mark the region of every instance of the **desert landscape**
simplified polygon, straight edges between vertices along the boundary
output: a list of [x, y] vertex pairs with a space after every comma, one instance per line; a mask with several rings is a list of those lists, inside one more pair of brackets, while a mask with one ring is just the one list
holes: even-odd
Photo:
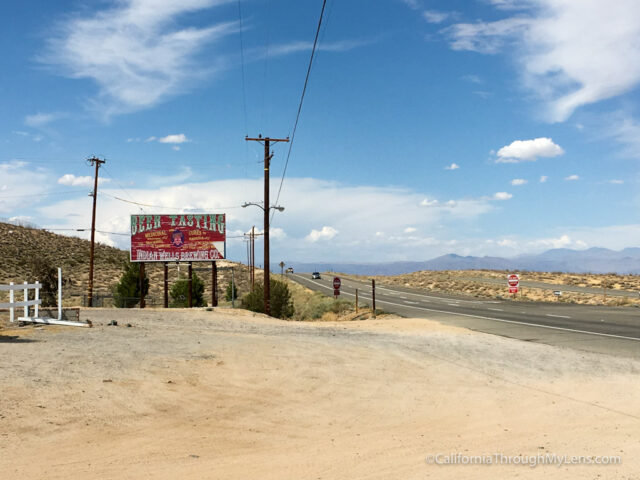
[[[287, 322], [236, 310], [149, 310], [82, 309], [82, 319], [91, 319], [95, 328], [30, 327], [0, 329], [0, 380], [3, 392], [0, 408], [0, 477], [27, 479], [93, 479], [152, 478], [235, 479], [258, 478], [370, 479], [477, 478], [565, 478], [636, 479], [640, 471], [640, 362], [525, 342], [448, 327], [428, 320], [393, 318], [347, 322]], [[609, 465], [519, 465], [524, 460], [542, 463], [544, 456], [615, 457]], [[493, 465], [435, 464], [436, 459], [496, 455], [519, 460]]]
[[[381, 285], [395, 285], [440, 292], [468, 295], [481, 298], [511, 298], [522, 301], [565, 302], [580, 304], [619, 306], [640, 306], [640, 295], [622, 297], [611, 294], [617, 291], [640, 292], [640, 275], [594, 274], [575, 274], [559, 272], [515, 272], [484, 270], [473, 270], [471, 271], [421, 271], [402, 275], [365, 277], [354, 275], [348, 276], [361, 279], [373, 278]], [[562, 286], [573, 286], [598, 289], [598, 293], [587, 293], [563, 291], [560, 297], [554, 295], [553, 289], [522, 286], [515, 298], [509, 295], [506, 288], [506, 278], [509, 273], [518, 273], [522, 282], [540, 282], [559, 286], [556, 290], [563, 290]]]

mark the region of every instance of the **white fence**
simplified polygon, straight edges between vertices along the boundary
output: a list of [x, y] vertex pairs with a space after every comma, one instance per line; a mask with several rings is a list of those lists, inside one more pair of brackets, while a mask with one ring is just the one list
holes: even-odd
[[[70, 321], [62, 319], [62, 278], [61, 269], [58, 267], [58, 318], [41, 318], [39, 315], [39, 307], [41, 304], [40, 293], [41, 285], [37, 280], [34, 284], [30, 284], [25, 281], [23, 284], [15, 284], [11, 281], [9, 285], [0, 285], [0, 291], [9, 291], [9, 303], [0, 303], [0, 308], [9, 308], [10, 312], [10, 322], [15, 322], [15, 309], [21, 307], [25, 310], [23, 316], [17, 318], [18, 321], [25, 322], [48, 324], [89, 327], [91, 325], [86, 323]], [[15, 292], [22, 290], [24, 297], [22, 301], [15, 301]], [[29, 291], [34, 289], [34, 299], [29, 301]], [[34, 317], [29, 317], [29, 310], [32, 305], [34, 308]]]

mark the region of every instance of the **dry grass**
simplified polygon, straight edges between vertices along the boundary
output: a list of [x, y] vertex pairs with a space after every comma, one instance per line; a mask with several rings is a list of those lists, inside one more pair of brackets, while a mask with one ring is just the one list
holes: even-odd
[[[521, 278], [531, 282], [542, 282], [557, 285], [567, 285], [594, 288], [603, 288], [602, 293], [593, 294], [562, 291], [562, 296], [556, 297], [550, 289], [522, 287], [516, 298], [523, 301], [561, 302], [593, 305], [626, 306], [640, 305], [640, 299], [635, 298], [604, 295], [604, 288], [617, 290], [640, 291], [640, 276], [632, 275], [600, 274], [569, 274], [557, 272], [518, 272]], [[374, 276], [377, 283], [415, 288], [444, 293], [469, 295], [474, 297], [503, 299], [510, 298], [506, 285], [506, 277], [509, 272], [503, 271], [476, 270], [478, 271], [423, 271], [394, 276]], [[486, 283], [485, 279], [498, 279], [505, 282], [501, 284]]]

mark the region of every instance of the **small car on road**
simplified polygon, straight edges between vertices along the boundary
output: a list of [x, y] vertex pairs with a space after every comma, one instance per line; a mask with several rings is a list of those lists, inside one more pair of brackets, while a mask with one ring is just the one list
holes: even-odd
[[318, 272], [313, 272], [311, 276], [312, 279], [321, 279], [320, 273]]

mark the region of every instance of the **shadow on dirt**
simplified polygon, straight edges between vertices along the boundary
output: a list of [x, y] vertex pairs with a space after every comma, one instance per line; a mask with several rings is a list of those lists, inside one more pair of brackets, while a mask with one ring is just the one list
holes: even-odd
[[39, 342], [39, 340], [32, 339], [26, 338], [21, 338], [20, 336], [14, 335], [0, 335], [0, 344], [5, 343], [30, 343]]

